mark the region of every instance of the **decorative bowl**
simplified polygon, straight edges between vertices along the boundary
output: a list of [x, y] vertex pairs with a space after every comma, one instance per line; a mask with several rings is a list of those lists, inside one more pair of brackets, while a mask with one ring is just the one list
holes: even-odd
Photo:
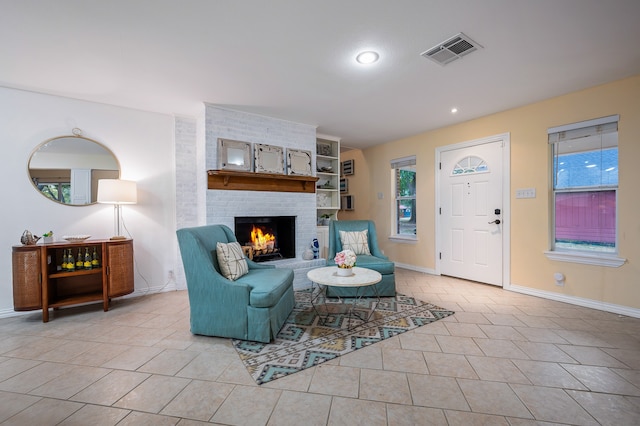
[[72, 235], [70, 236], [63, 236], [62, 238], [67, 241], [70, 242], [81, 242], [86, 240], [92, 236], [90, 235]]

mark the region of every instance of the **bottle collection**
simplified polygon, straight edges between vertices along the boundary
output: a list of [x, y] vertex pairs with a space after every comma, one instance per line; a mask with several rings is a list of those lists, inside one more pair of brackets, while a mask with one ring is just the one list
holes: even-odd
[[63, 253], [62, 262], [59, 267], [59, 270], [69, 272], [80, 270], [86, 270], [95, 269], [100, 267], [100, 259], [97, 251], [97, 247], [94, 246], [91, 254], [88, 247], [85, 247], [83, 252], [82, 248], [77, 248], [77, 255], [74, 255], [74, 249], [64, 249]]

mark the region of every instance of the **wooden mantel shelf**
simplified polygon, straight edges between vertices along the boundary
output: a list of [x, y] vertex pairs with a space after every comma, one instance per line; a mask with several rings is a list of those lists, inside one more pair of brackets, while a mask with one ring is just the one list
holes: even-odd
[[292, 192], [315, 193], [315, 183], [319, 177], [309, 176], [286, 175], [262, 173], [244, 172], [225, 170], [208, 170], [208, 189], [229, 190], [264, 191], [285, 192]]

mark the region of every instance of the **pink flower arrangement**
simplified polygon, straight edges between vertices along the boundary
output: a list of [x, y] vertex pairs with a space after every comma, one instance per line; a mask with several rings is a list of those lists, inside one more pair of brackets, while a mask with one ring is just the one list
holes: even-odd
[[356, 263], [357, 258], [355, 254], [352, 250], [347, 249], [340, 252], [335, 255], [334, 262], [341, 268], [352, 268]]

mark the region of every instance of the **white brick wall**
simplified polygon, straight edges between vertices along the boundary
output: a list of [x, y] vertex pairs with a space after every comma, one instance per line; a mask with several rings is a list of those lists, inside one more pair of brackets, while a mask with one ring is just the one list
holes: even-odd
[[[206, 220], [208, 224], [224, 224], [233, 229], [235, 216], [296, 216], [296, 257], [301, 259], [303, 251], [309, 247], [316, 234], [316, 205], [315, 194], [280, 192], [245, 191], [208, 190], [206, 202]], [[311, 151], [315, 165], [316, 128], [313, 126], [220, 108], [210, 105], [205, 105], [206, 169], [217, 169], [217, 138], [225, 138], [247, 142], [273, 145], [285, 148], [305, 149]]]
[[198, 203], [197, 190], [198, 173], [202, 173], [197, 168], [197, 122], [195, 118], [175, 117], [175, 152], [176, 174], [176, 221], [177, 229], [184, 227], [198, 225], [198, 211], [197, 207]]
[[[277, 266], [293, 268], [295, 272], [294, 289], [306, 288], [311, 284], [306, 278], [306, 272], [311, 268], [325, 265], [323, 260], [303, 261], [302, 254], [316, 236], [316, 194], [278, 192], [206, 190], [206, 170], [217, 168], [217, 138], [225, 138], [254, 143], [269, 144], [286, 148], [305, 149], [311, 151], [314, 165], [315, 154], [316, 130], [313, 126], [230, 110], [205, 104], [202, 118], [195, 119], [175, 117], [176, 199], [176, 221], [177, 228], [207, 224], [224, 224], [233, 229], [235, 216], [296, 216], [296, 259], [269, 262]], [[181, 259], [176, 273], [177, 287], [184, 288], [185, 282]]]

